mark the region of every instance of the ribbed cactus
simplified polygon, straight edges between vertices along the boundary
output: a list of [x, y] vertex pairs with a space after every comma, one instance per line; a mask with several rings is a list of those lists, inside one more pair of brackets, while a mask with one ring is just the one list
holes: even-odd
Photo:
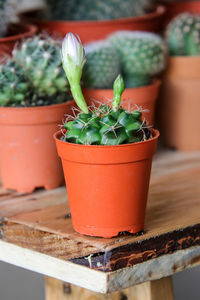
[[166, 34], [167, 44], [168, 42], [169, 51], [172, 56], [195, 56], [200, 55], [200, 15], [197, 15], [188, 13], [184, 13], [179, 15], [170, 22], [167, 28]]
[[38, 97], [65, 97], [68, 90], [68, 84], [62, 66], [59, 43], [55, 40], [49, 37], [47, 38], [43, 38], [40, 36], [36, 36], [33, 38], [31, 38], [25, 41], [18, 47], [13, 51], [13, 56], [16, 62], [20, 64], [24, 69], [35, 90], [35, 93], [37, 93]]
[[63, 141], [79, 144], [90, 145], [116, 145], [139, 142], [146, 140], [152, 137], [152, 133], [148, 128], [145, 122], [141, 119], [142, 114], [140, 110], [126, 111], [120, 106], [121, 95], [124, 89], [124, 83], [122, 77], [118, 76], [114, 83], [113, 100], [112, 107], [105, 104], [95, 109], [88, 113], [80, 113], [71, 121], [66, 122], [64, 126], [67, 131], [62, 138]]
[[166, 47], [164, 42], [158, 35], [151, 33], [135, 31], [136, 32], [128, 31], [119, 31], [109, 36], [108, 40], [111, 44], [117, 51], [119, 55], [121, 64], [122, 72], [125, 79], [125, 87], [135, 87], [147, 85], [151, 83], [153, 77], [159, 73], [164, 70], [166, 63]]
[[120, 68], [119, 59], [118, 55], [115, 49], [106, 42], [104, 41], [100, 41], [98, 42], [90, 43], [85, 46], [86, 58], [86, 63], [83, 70], [83, 83], [85, 87], [103, 89], [108, 88], [112, 88], [113, 83], [116, 77], [120, 72]]
[[0, 106], [16, 106], [25, 104], [30, 98], [30, 92], [31, 88], [30, 84], [27, 79], [24, 71], [22, 67], [18, 65], [12, 60], [8, 60], [5, 65], [1, 65], [0, 68]]
[[154, 0], [101, 0], [67, 0], [56, 0], [58, 1], [50, 0], [46, 1], [47, 5], [49, 9], [49, 13], [51, 18], [57, 20], [102, 20], [122, 18], [135, 16], [142, 15], [154, 8]]

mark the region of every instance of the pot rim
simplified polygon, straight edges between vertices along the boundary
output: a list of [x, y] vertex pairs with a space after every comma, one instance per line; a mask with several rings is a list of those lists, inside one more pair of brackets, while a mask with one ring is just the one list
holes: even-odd
[[[157, 17], [159, 17], [165, 14], [166, 13], [166, 9], [165, 5], [162, 5], [158, 4], [153, 12], [147, 13], [143, 15], [139, 16], [123, 18], [114, 19], [110, 20], [89, 20], [77, 21], [69, 20], [71, 21], [65, 20], [38, 20], [30, 17], [29, 19], [31, 20], [35, 19], [34, 20], [39, 23], [37, 24], [42, 23], [49, 23], [49, 22], [57, 24], [65, 23], [68, 24], [76, 24], [77, 26], [81, 26], [81, 24], [87, 25], [94, 25], [95, 23], [103, 25], [106, 25], [119, 22], [124, 23], [131, 21], [142, 22], [147, 19]], [[31, 12], [31, 10], [28, 11], [20, 13], [19, 16], [24, 17], [26, 18], [26, 14], [27, 12]], [[36, 10], [32, 10], [33, 13]]]
[[[154, 78], [151, 84], [149, 85], [143, 86], [132, 88], [126, 88], [125, 91], [127, 90], [131, 91], [129, 90], [136, 90], [149, 89], [153, 87], [153, 86], [157, 87], [155, 86], [159, 87], [162, 83], [162, 80], [157, 78]], [[110, 91], [114, 89], [105, 89], [89, 88], [83, 88], [83, 91], [94, 91], [96, 90], [101, 91], [99, 90], [104, 91]], [[122, 97], [123, 99], [123, 95], [122, 93]]]
[[134, 143], [123, 144], [119, 145], [84, 145], [72, 143], [61, 141], [59, 138], [62, 133], [61, 130], [57, 131], [53, 136], [55, 141], [61, 144], [71, 146], [82, 148], [91, 148], [91, 146], [94, 150], [95, 148], [98, 149], [107, 148], [107, 149], [115, 147], [114, 148], [132, 147], [143, 144], [146, 144], [151, 143], [151, 142], [156, 140], [160, 136], [160, 132], [156, 129], [152, 128], [153, 133], [153, 137], [152, 138], [145, 141], [138, 142]]
[[0, 112], [5, 112], [7, 110], [12, 110], [14, 112], [20, 111], [24, 110], [23, 111], [27, 110], [27, 111], [31, 110], [33, 111], [49, 109], [54, 109], [58, 107], [69, 105], [73, 103], [74, 103], [76, 102], [72, 99], [73, 100], [69, 100], [62, 103], [55, 104], [42, 106], [28, 107], [4, 107], [0, 106]]
[[37, 31], [37, 26], [32, 24], [25, 23], [19, 22], [21, 23], [15, 23], [17, 24], [12, 23], [10, 24], [17, 26], [22, 27], [27, 30], [25, 31], [27, 32], [22, 33], [18, 33], [18, 34], [6, 37], [1, 37], [0, 39], [0, 43], [11, 42], [15, 41], [16, 40], [26, 38], [30, 36], [35, 34]]

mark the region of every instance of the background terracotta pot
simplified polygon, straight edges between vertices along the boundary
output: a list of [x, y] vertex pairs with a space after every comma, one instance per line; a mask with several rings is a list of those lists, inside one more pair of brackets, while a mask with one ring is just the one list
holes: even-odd
[[[154, 117], [155, 105], [158, 95], [160, 89], [161, 81], [157, 79], [155, 79], [152, 84], [147, 86], [135, 88], [126, 88], [122, 96], [122, 106], [126, 109], [128, 109], [135, 108], [135, 104], [142, 107], [144, 110], [148, 110], [147, 112], [143, 111], [143, 117], [148, 121], [150, 125], [153, 125]], [[112, 100], [113, 96], [113, 90], [111, 89], [107, 89], [103, 90], [99, 89], [83, 89], [83, 93], [88, 105], [90, 105], [94, 102], [96, 106], [100, 105], [99, 103], [94, 101], [95, 100], [101, 101], [103, 103], [107, 103], [112, 102], [109, 100]]]
[[65, 36], [67, 32], [77, 33], [80, 36], [82, 43], [91, 42], [89, 41], [104, 39], [105, 37], [113, 32], [120, 30], [138, 30], [154, 32], [160, 32], [162, 28], [162, 23], [163, 17], [165, 13], [165, 6], [157, 6], [156, 11], [151, 13], [146, 14], [142, 16], [135, 17], [129, 18], [118, 19], [102, 21], [44, 21], [38, 20], [34, 17], [37, 13], [37, 11], [33, 11], [22, 13], [20, 15], [21, 20], [24, 21], [30, 22], [37, 25], [40, 31], [46, 30], [51, 33], [59, 33], [63, 36]]
[[11, 54], [11, 53], [16, 42], [29, 37], [33, 35], [37, 32], [37, 27], [33, 25], [20, 23], [18, 24], [10, 24], [10, 25], [7, 36], [5, 37], [1, 37], [0, 40], [0, 58], [4, 56], [6, 54]]
[[152, 139], [139, 143], [114, 146], [100, 146], [80, 145], [64, 142], [59, 139], [61, 135], [60, 132], [54, 135], [56, 141], [58, 153], [62, 160], [72, 217], [72, 222], [75, 230], [80, 233], [93, 236], [110, 237], [118, 235], [119, 232], [126, 231], [133, 233], [141, 231], [144, 227], [144, 220], [152, 161], [152, 157], [156, 149], [156, 145], [159, 134], [156, 130]]
[[169, 60], [168, 68], [164, 78], [161, 93], [161, 98], [159, 108], [159, 114], [161, 117], [160, 121], [161, 125], [161, 135], [165, 144], [169, 146], [174, 147], [180, 150], [200, 150], [200, 124], [199, 120], [200, 102], [200, 57], [188, 57], [171, 57]]
[[186, 12], [193, 13], [200, 13], [200, 1], [198, 0], [196, 1], [183, 1], [168, 3], [164, 1], [159, 1], [160, 3], [166, 7], [165, 21], [166, 25], [168, 23], [175, 17], [179, 14]]
[[0, 170], [2, 183], [5, 188], [18, 190], [16, 191], [31, 193], [36, 187], [45, 187], [45, 189], [51, 189], [60, 186], [64, 181], [61, 163], [57, 155], [55, 144], [52, 136], [58, 129], [58, 124], [62, 124], [62, 119], [65, 113], [70, 113], [71, 106], [74, 105], [74, 101], [70, 101], [66, 103], [49, 106], [25, 108], [18, 108], [0, 107]]

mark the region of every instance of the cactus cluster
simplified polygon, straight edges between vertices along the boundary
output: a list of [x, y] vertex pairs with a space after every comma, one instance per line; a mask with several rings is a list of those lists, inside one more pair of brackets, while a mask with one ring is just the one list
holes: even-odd
[[119, 31], [109, 36], [108, 39], [111, 44], [117, 51], [120, 59], [121, 67], [121, 71], [124, 77], [126, 87], [135, 87], [147, 85], [151, 83], [153, 77], [159, 73], [164, 70], [166, 63], [166, 47], [164, 42], [161, 37], [155, 34], [146, 32], [128, 31]]
[[86, 63], [83, 70], [83, 83], [85, 87], [89, 88], [93, 88], [102, 89], [111, 88], [116, 77], [120, 73], [120, 69], [119, 58], [117, 53], [114, 48], [105, 41], [98, 41], [100, 42], [95, 42], [85, 45]]
[[200, 55], [200, 15], [193, 14], [189, 13], [183, 13], [174, 18], [169, 24], [166, 31], [166, 38], [168, 45], [170, 54], [173, 56], [195, 56]]
[[14, 49], [12, 58], [8, 59], [6, 63], [1, 65], [0, 84], [1, 106], [38, 106], [59, 103], [67, 100], [68, 82], [62, 68], [62, 63], [60, 55], [60, 49], [59, 42], [49, 37], [35, 36], [24, 41]]
[[123, 18], [142, 15], [154, 9], [154, 0], [119, 0], [83, 0], [68, 0], [66, 3], [66, 0], [56, 0], [58, 1], [50, 0], [46, 0], [47, 6], [49, 9], [49, 14], [52, 19], [57, 20], [105, 20], [112, 19]]
[[93, 105], [90, 112], [86, 113], [81, 112], [75, 117], [69, 116], [69, 118], [74, 120], [69, 121], [68, 119], [64, 126], [66, 132], [61, 139], [68, 142], [87, 145], [117, 145], [130, 143], [134, 143], [146, 140], [152, 137], [152, 134], [145, 121], [142, 120], [142, 114], [140, 110], [125, 111], [120, 105], [121, 95], [124, 89], [124, 82], [120, 74], [114, 82], [113, 95], [114, 93], [112, 106], [105, 104], [97, 108]]

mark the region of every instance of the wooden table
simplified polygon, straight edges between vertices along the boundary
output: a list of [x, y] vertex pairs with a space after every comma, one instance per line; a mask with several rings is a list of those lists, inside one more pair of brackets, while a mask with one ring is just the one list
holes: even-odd
[[[184, 153], [172, 151], [157, 154], [154, 160], [144, 232], [136, 235], [124, 234], [112, 239], [93, 238], [80, 235], [73, 230], [67, 200], [67, 195], [64, 187], [49, 191], [39, 190], [30, 195], [25, 195], [0, 189], [0, 260], [46, 275], [46, 299], [50, 300], [79, 299], [85, 299], [152, 300], [173, 300], [173, 291], [170, 276], [175, 273], [200, 264], [200, 153]], [[113, 293], [105, 295], [99, 293]]]

